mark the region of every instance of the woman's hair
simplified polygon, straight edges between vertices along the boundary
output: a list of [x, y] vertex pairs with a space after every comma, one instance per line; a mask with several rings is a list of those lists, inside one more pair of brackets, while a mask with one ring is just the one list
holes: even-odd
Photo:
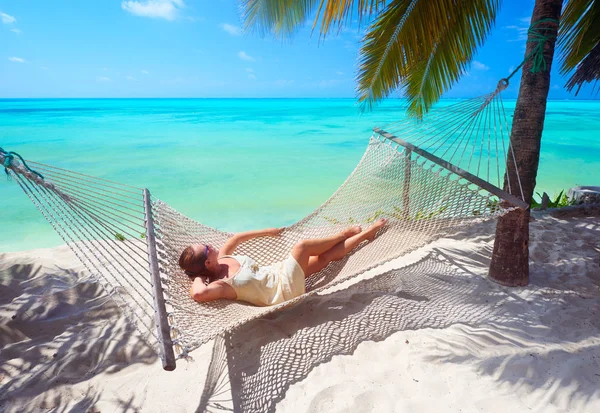
[[205, 266], [206, 257], [203, 252], [198, 254], [197, 254], [192, 246], [188, 246], [181, 254], [179, 260], [179, 266], [184, 270], [185, 274], [191, 277], [195, 277], [202, 276], [209, 278], [212, 274]]

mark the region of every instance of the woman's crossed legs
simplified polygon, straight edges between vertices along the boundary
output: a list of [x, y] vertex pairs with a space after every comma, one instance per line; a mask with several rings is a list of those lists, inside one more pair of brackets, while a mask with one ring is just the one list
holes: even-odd
[[303, 270], [306, 277], [318, 272], [325, 268], [330, 262], [339, 260], [343, 258], [358, 245], [365, 240], [373, 240], [378, 230], [387, 223], [387, 219], [379, 219], [365, 230], [361, 230], [360, 226], [352, 227], [334, 236], [320, 239], [313, 239], [303, 240], [297, 243], [292, 249], [291, 254], [299, 264]]

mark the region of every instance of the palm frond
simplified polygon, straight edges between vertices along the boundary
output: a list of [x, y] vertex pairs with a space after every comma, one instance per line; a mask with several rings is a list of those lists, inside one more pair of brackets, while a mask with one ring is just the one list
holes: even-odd
[[570, 92], [576, 87], [575, 95], [577, 95], [583, 83], [600, 82], [600, 43], [598, 43], [582, 61], [577, 67], [574, 73], [565, 85], [566, 89]]
[[[415, 37], [406, 39], [414, 42], [407, 47], [406, 42], [399, 42], [398, 38], [402, 32], [408, 20], [414, 20], [413, 10], [420, 0], [400, 0], [389, 5], [373, 23], [363, 40], [363, 46], [359, 54], [358, 96], [359, 102], [363, 102], [370, 107], [373, 103], [386, 96], [398, 87], [401, 79], [406, 77], [407, 72], [400, 72], [406, 67], [418, 60], [418, 54], [419, 40]], [[408, 25], [415, 26], [415, 21], [409, 21]], [[415, 54], [417, 58], [413, 58]]]
[[324, 37], [333, 29], [339, 29], [352, 21], [354, 9], [358, 14], [359, 23], [365, 18], [376, 13], [385, 6], [386, 0], [241, 0], [241, 6], [242, 16], [247, 30], [256, 30], [262, 34], [273, 34], [278, 37], [285, 38], [290, 37], [294, 32], [305, 24], [316, 8], [316, 15], [312, 24], [313, 31], [320, 23], [320, 34]]
[[387, 1], [383, 0], [321, 0], [319, 11], [313, 25], [313, 30], [319, 20], [321, 21], [320, 33], [324, 38], [331, 29], [340, 29], [346, 23], [352, 19], [352, 10], [356, 8], [358, 15], [359, 25], [365, 17], [370, 16], [377, 12], [384, 7]]
[[478, 47], [483, 43], [495, 20], [499, 4], [499, 0], [399, 0], [389, 5], [370, 27], [361, 50], [358, 80], [358, 97], [365, 107], [369, 107], [395, 90], [402, 89], [409, 101], [409, 113], [420, 117], [457, 81], [464, 72]]
[[[450, 20], [445, 31], [440, 31], [427, 60], [423, 60], [409, 72], [406, 81], [405, 93], [409, 102], [408, 111], [418, 117], [423, 116], [432, 105], [439, 100], [443, 93], [449, 89], [465, 72], [478, 46], [482, 44], [494, 21], [499, 3], [493, 4], [491, 8], [486, 9], [484, 4], [473, 2], [464, 2], [457, 5], [457, 13], [453, 16], [449, 16]], [[460, 7], [464, 7], [461, 13]]]
[[253, 29], [259, 32], [263, 35], [271, 33], [282, 38], [288, 37], [294, 33], [294, 31], [303, 25], [316, 6], [321, 0], [242, 0], [240, 4], [243, 19], [246, 29]]
[[570, 91], [578, 85], [577, 93], [584, 82], [598, 81], [600, 77], [600, 66], [598, 62], [598, 50], [600, 43], [600, 0], [569, 0], [561, 19], [558, 41], [562, 53], [560, 73], [564, 75], [576, 70], [565, 86]]

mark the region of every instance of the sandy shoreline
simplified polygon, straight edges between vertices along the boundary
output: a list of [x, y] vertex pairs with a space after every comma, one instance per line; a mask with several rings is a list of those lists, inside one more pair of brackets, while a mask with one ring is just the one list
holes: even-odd
[[[259, 319], [192, 352], [193, 362], [180, 361], [175, 372], [162, 372], [159, 359], [126, 323], [119, 310], [97, 285], [86, 280], [83, 269], [66, 246], [0, 255], [0, 411], [13, 412], [165, 412], [227, 411], [270, 412], [490, 412], [523, 411], [546, 412], [591, 412], [600, 410], [600, 215], [564, 213], [568, 216], [538, 214], [531, 226], [531, 285], [525, 288], [504, 288], [487, 280], [486, 274], [492, 247], [494, 223], [487, 223], [436, 243], [372, 271], [352, 287], [315, 296], [283, 312]], [[382, 280], [393, 279], [397, 289], [382, 292]]]

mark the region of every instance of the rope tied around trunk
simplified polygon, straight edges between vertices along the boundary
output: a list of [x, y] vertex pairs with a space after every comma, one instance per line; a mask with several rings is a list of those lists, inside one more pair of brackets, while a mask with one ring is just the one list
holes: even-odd
[[532, 73], [536, 73], [547, 70], [547, 64], [543, 55], [545, 43], [549, 40], [556, 38], [556, 34], [550, 35], [542, 34], [541, 30], [547, 30], [550, 28], [544, 27], [536, 27], [542, 23], [554, 23], [558, 25], [559, 23], [558, 19], [549, 18], [545, 18], [539, 20], [532, 24], [530, 29], [528, 30], [528, 34], [532, 35], [533, 39], [526, 41], [536, 43], [533, 49], [507, 78], [505, 78], [507, 81], [520, 70], [523, 65], [530, 59], [532, 59], [532, 67], [530, 71]]

